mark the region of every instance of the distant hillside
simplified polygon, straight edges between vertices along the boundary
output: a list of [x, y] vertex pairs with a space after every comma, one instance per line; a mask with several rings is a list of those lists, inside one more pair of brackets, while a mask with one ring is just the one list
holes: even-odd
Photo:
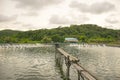
[[103, 28], [99, 26], [91, 24], [85, 24], [83, 25], [72, 25], [68, 27], [60, 27], [52, 29], [44, 29], [29, 31], [23, 31], [25, 32], [20, 31], [6, 30], [0, 31], [0, 43], [33, 43], [40, 42], [44, 43], [53, 42], [64, 42], [64, 38], [67, 37], [74, 37], [78, 39], [80, 41], [78, 42], [93, 43], [120, 43], [120, 30], [115, 30]]
[[19, 31], [7, 30], [4, 30], [0, 31], [0, 37], [3, 36], [10, 36], [15, 34], [19, 32], [21, 31]]

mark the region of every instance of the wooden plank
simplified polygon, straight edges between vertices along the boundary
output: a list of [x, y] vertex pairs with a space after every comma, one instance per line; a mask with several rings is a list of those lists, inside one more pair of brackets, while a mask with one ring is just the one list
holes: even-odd
[[87, 71], [78, 64], [76, 63], [71, 64], [79, 71], [81, 75], [82, 75], [89, 80], [98, 80], [94, 77]]
[[70, 61], [75, 62], [80, 62], [78, 61], [80, 60], [75, 57], [69, 54], [62, 49], [61, 48], [57, 48], [58, 51], [67, 58], [69, 56]]
[[57, 48], [58, 51], [67, 58], [69, 55], [69, 60], [73, 62], [71, 63], [77, 70], [78, 71], [79, 71], [81, 75], [85, 77], [86, 79], [91, 80], [98, 80], [96, 78], [92, 76], [89, 72], [79, 65], [80, 64], [76, 63], [80, 61], [75, 57], [66, 52], [62, 49], [61, 48]]

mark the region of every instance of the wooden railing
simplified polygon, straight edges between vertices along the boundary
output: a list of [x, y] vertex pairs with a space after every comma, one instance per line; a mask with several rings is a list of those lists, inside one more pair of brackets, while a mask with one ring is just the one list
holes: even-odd
[[66, 67], [66, 75], [64, 76], [65, 80], [70, 80], [70, 67], [71, 65], [74, 66], [74, 67], [77, 71], [78, 76], [78, 80], [98, 80], [86, 70], [82, 67], [81, 66], [78, 62], [80, 62], [78, 61], [80, 60], [66, 52], [62, 49], [59, 47], [59, 44], [55, 44], [56, 52], [55, 57], [57, 65], [59, 65], [60, 68], [63, 64], [61, 63], [62, 59], [63, 58], [64, 58], [67, 69]]

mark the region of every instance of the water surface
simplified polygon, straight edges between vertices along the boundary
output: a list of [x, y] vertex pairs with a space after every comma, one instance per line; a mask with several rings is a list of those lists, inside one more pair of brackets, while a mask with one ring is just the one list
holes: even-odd
[[54, 47], [52, 46], [48, 46], [44, 47], [46, 46], [30, 45], [1, 45], [0, 48], [0, 80], [61, 80], [59, 73], [59, 70], [55, 67], [54, 52], [55, 54]]
[[[55, 63], [55, 51], [54, 46], [44, 45], [1, 45], [0, 48], [0, 80], [62, 80], [58, 68], [56, 68]], [[65, 50], [78, 58], [79, 58], [81, 66], [82, 66], [87, 70], [99, 80], [120, 80], [120, 48], [118, 47], [111, 47], [103, 45], [104, 46], [96, 45], [83, 45], [75, 44], [71, 44], [69, 45], [64, 45], [64, 48]], [[77, 73], [73, 66], [71, 66], [70, 76], [71, 80], [77, 80]], [[64, 63], [63, 68], [64, 74], [66, 70], [66, 66]]]
[[72, 44], [65, 49], [68, 51], [70, 52], [68, 53], [74, 53], [71, 55], [73, 55], [79, 58], [80, 62], [81, 65], [87, 70], [91, 73], [99, 80], [120, 80], [120, 47], [111, 47], [103, 45], [102, 46], [100, 45], [84, 45]]

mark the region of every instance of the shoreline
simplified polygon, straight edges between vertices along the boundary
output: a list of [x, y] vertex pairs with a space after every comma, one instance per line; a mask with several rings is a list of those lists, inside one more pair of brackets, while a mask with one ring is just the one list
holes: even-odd
[[[120, 47], [120, 44], [118, 43], [119, 44], [115, 43], [77, 43], [75, 44], [80, 44], [87, 45], [85, 44], [92, 45], [104, 45], [114, 47]], [[29, 44], [33, 45], [37, 45], [40, 44], [38, 45], [43, 44], [54, 44], [52, 43], [0, 43], [0, 45], [29, 45]], [[63, 43], [61, 44], [65, 44], [67, 43]], [[70, 42], [70, 44], [71, 44], [71, 43]]]
[[120, 45], [116, 44], [106, 44], [106, 46], [116, 47], [120, 47]]
[[[88, 45], [104, 45], [112, 47], [120, 47], [120, 44], [118, 43], [119, 44], [115, 43], [87, 43]], [[86, 44], [86, 43], [85, 43], [85, 44]]]

